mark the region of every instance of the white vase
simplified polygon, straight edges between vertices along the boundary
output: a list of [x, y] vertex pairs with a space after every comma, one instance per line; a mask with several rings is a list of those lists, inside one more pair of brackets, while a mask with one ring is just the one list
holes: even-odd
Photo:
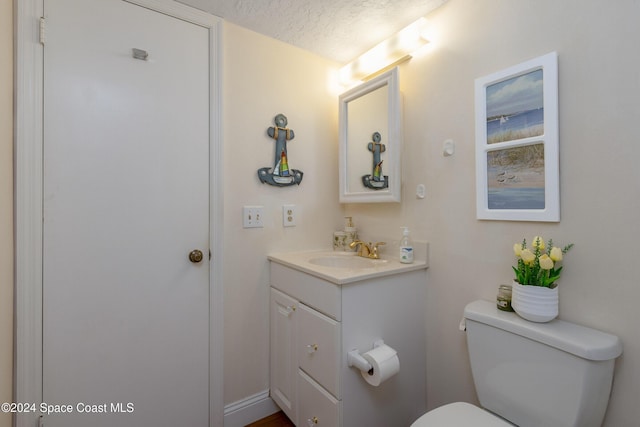
[[535, 322], [549, 322], [558, 316], [558, 287], [550, 288], [538, 286], [522, 285], [514, 281], [512, 288], [512, 306], [516, 313], [525, 319]]

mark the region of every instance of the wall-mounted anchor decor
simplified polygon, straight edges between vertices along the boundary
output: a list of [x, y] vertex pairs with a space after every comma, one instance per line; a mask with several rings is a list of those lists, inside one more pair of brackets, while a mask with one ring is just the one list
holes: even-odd
[[258, 170], [258, 176], [261, 182], [276, 186], [287, 186], [295, 184], [299, 185], [303, 177], [303, 172], [295, 169], [290, 169], [288, 165], [287, 146], [287, 141], [294, 139], [294, 132], [286, 127], [288, 122], [286, 115], [279, 114], [274, 117], [275, 127], [269, 127], [267, 133], [270, 137], [276, 140], [275, 149], [274, 167], [263, 167]]
[[380, 142], [381, 140], [381, 136], [379, 132], [374, 132], [372, 135], [373, 142], [368, 143], [367, 146], [368, 150], [372, 152], [373, 156], [372, 174], [368, 175], [363, 175], [362, 178], [363, 186], [376, 190], [388, 188], [388, 176], [382, 174], [382, 166], [383, 160], [381, 160], [381, 153], [386, 151], [386, 146]]

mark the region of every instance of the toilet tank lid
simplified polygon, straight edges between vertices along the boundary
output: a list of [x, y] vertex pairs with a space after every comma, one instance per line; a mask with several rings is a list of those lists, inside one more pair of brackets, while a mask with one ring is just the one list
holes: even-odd
[[498, 328], [562, 350], [588, 360], [601, 361], [617, 358], [622, 352], [622, 341], [617, 336], [590, 328], [557, 319], [547, 323], [537, 323], [526, 320], [520, 317], [515, 313], [498, 310], [495, 302], [479, 300], [470, 303], [465, 307], [464, 314], [465, 319], [471, 320]]

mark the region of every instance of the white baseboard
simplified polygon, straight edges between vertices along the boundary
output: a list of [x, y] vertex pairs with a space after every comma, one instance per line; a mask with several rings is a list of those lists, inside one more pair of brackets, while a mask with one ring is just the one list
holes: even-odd
[[224, 427], [243, 427], [251, 423], [268, 416], [280, 410], [280, 409], [269, 396], [269, 390], [265, 390], [246, 398], [229, 404], [224, 406]]

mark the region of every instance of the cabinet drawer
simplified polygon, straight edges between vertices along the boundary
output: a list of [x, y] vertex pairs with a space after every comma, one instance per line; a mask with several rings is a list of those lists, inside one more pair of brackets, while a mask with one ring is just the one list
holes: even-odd
[[327, 315], [340, 321], [341, 309], [341, 287], [324, 280], [282, 265], [276, 262], [270, 262], [270, 281], [272, 286]]
[[303, 304], [299, 304], [299, 309], [297, 313], [297, 330], [296, 339], [298, 366], [340, 400], [339, 379], [341, 347], [340, 334], [340, 324], [332, 319]]
[[297, 427], [340, 427], [340, 410], [341, 402], [336, 399], [302, 371], [300, 370], [298, 374], [298, 391], [299, 395], [298, 406], [298, 414]]

